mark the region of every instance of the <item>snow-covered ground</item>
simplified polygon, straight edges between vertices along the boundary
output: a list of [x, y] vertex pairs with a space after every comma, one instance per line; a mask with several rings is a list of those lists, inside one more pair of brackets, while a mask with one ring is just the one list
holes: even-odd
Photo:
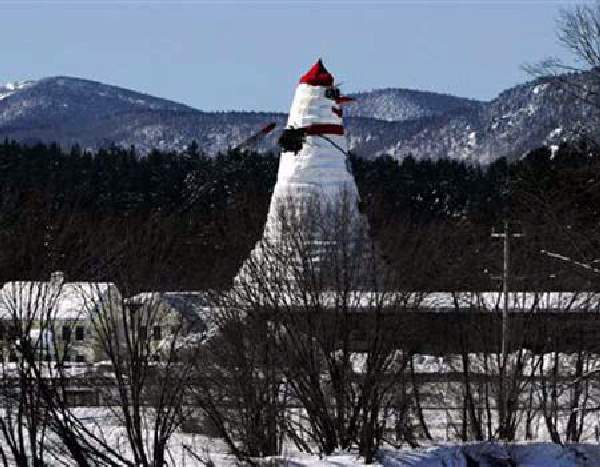
[[[550, 443], [506, 444], [487, 442], [463, 445], [442, 446], [423, 449], [405, 449], [401, 450], [383, 449], [379, 451], [376, 463], [371, 465], [381, 467], [596, 467], [600, 466], [600, 445], [578, 444], [562, 446]], [[264, 459], [261, 463], [265, 465], [290, 466], [298, 467], [353, 466], [364, 465], [364, 461], [352, 453], [337, 454], [324, 458], [294, 453], [287, 453], [280, 457]], [[207, 451], [205, 459], [213, 462], [217, 467], [235, 465], [235, 460], [229, 456]], [[193, 465], [190, 460], [186, 465]]]
[[577, 444], [561, 446], [556, 444], [548, 443], [513, 444], [489, 443], [476, 443], [474, 444], [446, 446], [419, 450], [380, 450], [378, 458], [382, 466], [387, 467], [595, 467], [600, 466], [600, 446], [588, 444]]
[[[490, 442], [483, 443], [447, 444], [415, 449], [405, 448], [401, 449], [383, 448], [378, 451], [374, 465], [378, 467], [600, 467], [600, 444], [573, 444], [562, 446], [548, 442], [515, 443], [509, 444]], [[166, 455], [166, 460], [169, 466], [201, 467], [212, 465], [218, 467], [242, 465], [230, 454], [223, 440], [197, 434], [177, 432], [170, 439]], [[108, 408], [81, 408], [75, 410], [75, 415], [87, 424], [90, 430], [97, 433], [124, 456], [130, 457], [130, 450], [124, 428], [120, 424], [117, 416]], [[266, 466], [321, 467], [335, 466], [340, 467], [364, 465], [364, 459], [360, 458], [356, 452], [340, 452], [328, 457], [321, 457], [298, 452], [293, 445], [286, 445], [281, 456], [256, 460], [257, 464]], [[149, 436], [147, 449], [151, 453], [151, 436]]]

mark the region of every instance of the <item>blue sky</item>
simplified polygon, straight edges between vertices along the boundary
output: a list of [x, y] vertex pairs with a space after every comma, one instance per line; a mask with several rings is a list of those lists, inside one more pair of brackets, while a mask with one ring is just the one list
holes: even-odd
[[188, 104], [202, 110], [266, 110], [287, 111], [295, 85], [300, 75], [320, 56], [347, 92], [385, 87], [400, 87], [429, 90], [482, 99], [491, 99], [504, 89], [529, 79], [519, 66], [550, 56], [566, 56], [555, 39], [555, 18], [560, 8], [574, 1], [400, 1], [314, 1], [310, 0], [274, 1], [172, 1], [0, 0], [0, 82], [60, 75], [84, 77], [137, 90]]

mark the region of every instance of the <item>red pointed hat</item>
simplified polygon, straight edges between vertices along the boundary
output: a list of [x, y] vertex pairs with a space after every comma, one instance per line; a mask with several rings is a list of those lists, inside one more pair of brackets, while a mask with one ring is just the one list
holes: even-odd
[[334, 81], [334, 77], [330, 74], [324, 66], [320, 58], [311, 68], [308, 72], [301, 77], [300, 82], [306, 84], [316, 86], [332, 86]]

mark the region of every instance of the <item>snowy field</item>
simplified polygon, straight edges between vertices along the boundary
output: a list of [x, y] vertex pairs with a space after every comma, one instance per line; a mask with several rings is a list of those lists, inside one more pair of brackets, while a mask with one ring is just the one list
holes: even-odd
[[[445, 444], [417, 449], [406, 448], [402, 449], [383, 448], [378, 451], [376, 465], [386, 467], [594, 467], [600, 467], [600, 444], [573, 444], [562, 446], [548, 442], [515, 443], [511, 444], [484, 442], [485, 443]], [[194, 467], [211, 466], [219, 467], [240, 465], [221, 440], [197, 434], [176, 432], [170, 440], [167, 455], [167, 461], [170, 466]], [[282, 456], [257, 460], [259, 465], [274, 466], [317, 467], [334, 466], [338, 467], [364, 465], [363, 460], [355, 453], [341, 453], [325, 458], [298, 452], [293, 446], [287, 446]], [[88, 427], [101, 430], [106, 439], [123, 454], [128, 451], [128, 445], [124, 431], [109, 410], [83, 409], [77, 414], [89, 423]]]
[[[446, 444], [417, 449], [396, 449], [388, 448], [380, 449], [376, 455], [378, 467], [580, 467], [600, 467], [600, 444], [573, 444], [562, 446], [548, 442], [515, 443], [511, 444], [484, 442], [482, 443]], [[170, 440], [166, 461], [172, 466], [197, 467], [211, 466], [220, 467], [242, 465], [228, 451], [226, 445], [218, 439], [196, 434], [176, 432]], [[299, 452], [292, 446], [287, 446], [282, 456], [256, 460], [257, 464], [271, 467], [280, 466], [311, 467], [335, 466], [340, 467], [364, 465], [364, 461], [355, 453], [340, 453], [324, 458]], [[111, 416], [104, 412], [102, 417], [104, 424], [102, 431], [123, 454], [128, 450], [126, 437], [122, 427], [110, 423]], [[94, 417], [97, 421], [98, 412], [94, 411]]]
[[[381, 467], [575, 467], [600, 467], [600, 445], [576, 444], [564, 446], [548, 443], [515, 444], [507, 445], [496, 443], [478, 443], [465, 445], [442, 446], [423, 449], [411, 449], [401, 450], [381, 449], [378, 454], [378, 464], [372, 464]], [[346, 466], [365, 465], [355, 454], [340, 454], [321, 459], [315, 456], [302, 455], [290, 453], [281, 457], [265, 459], [261, 464], [269, 465], [305, 467], [336, 466], [341, 467]], [[237, 464], [234, 459], [226, 455], [214, 453], [207, 457], [218, 467]], [[185, 465], [197, 465], [189, 463]]]
[[[379, 467], [592, 467], [600, 467], [600, 444], [570, 444], [563, 446], [547, 442], [514, 443], [510, 444], [487, 442], [481, 443], [446, 443], [418, 449], [406, 448], [402, 449], [382, 448], [377, 452], [375, 465]], [[220, 439], [198, 434], [179, 432], [174, 433], [169, 442], [166, 457], [167, 465], [187, 467], [219, 467], [244, 465], [228, 452], [227, 446]], [[90, 430], [95, 432], [126, 457], [132, 457], [124, 428], [110, 408], [80, 408], [75, 410], [76, 415], [85, 423]], [[257, 465], [272, 467], [279, 466], [312, 467], [336, 466], [340, 467], [364, 465], [364, 461], [354, 452], [341, 452], [326, 458], [299, 452], [291, 445], [286, 445], [282, 456], [255, 460]], [[151, 452], [151, 436], [147, 436], [147, 449]]]

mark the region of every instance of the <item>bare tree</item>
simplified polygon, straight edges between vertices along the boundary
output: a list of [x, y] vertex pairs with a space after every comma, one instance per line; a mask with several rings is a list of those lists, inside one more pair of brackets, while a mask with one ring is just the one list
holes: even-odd
[[[97, 276], [101, 273], [115, 281], [117, 293], [102, 296], [97, 293], [88, 298], [92, 306], [89, 318], [96, 346], [110, 364], [111, 376], [100, 394], [124, 429], [134, 465], [161, 466], [167, 461], [169, 440], [191, 411], [187, 396], [195, 350], [186, 339], [186, 335], [194, 330], [198, 317], [195, 310], [190, 310], [190, 317], [173, 308], [165, 301], [163, 292], [170, 286], [173, 245], [175, 241], [165, 229], [156, 227], [157, 220], [151, 216], [148, 220], [138, 219], [129, 225], [124, 235], [109, 228], [94, 237], [106, 245], [106, 256], [98, 259], [102, 267], [90, 271]], [[104, 284], [96, 280], [90, 284], [98, 290]]]
[[182, 347], [182, 341], [190, 323], [166, 309], [159, 292], [138, 295], [132, 298], [113, 297], [96, 305], [96, 310], [91, 315], [91, 321], [98, 344], [110, 362], [114, 382], [102, 393], [104, 400], [113, 410], [114, 414], [124, 427], [132, 452], [135, 465], [152, 466], [162, 466], [165, 462], [169, 439], [189, 412], [185, 405], [186, 389], [188, 385], [193, 358], [189, 348]]
[[[148, 294], [149, 300], [128, 301], [114, 286], [101, 281], [104, 276], [121, 281], [124, 292], [134, 294], [154, 283], [167, 288], [165, 265], [172, 245], [164, 229], [154, 229], [155, 218], [133, 219], [119, 230], [108, 224], [87, 224], [83, 230], [89, 233], [76, 239], [72, 258], [59, 256], [60, 263], [93, 281], [70, 285], [68, 292], [61, 283], [54, 287], [40, 281], [16, 284], [7, 318], [15, 334], [16, 354], [20, 380], [10, 374], [7, 389], [15, 390], [15, 381], [31, 385], [31, 398], [23, 403], [33, 418], [28, 424], [16, 424], [13, 418], [5, 421], [44, 438], [52, 437], [52, 442], [21, 443], [18, 431], [13, 447], [29, 457], [31, 447], [59, 462], [80, 465], [163, 465], [169, 439], [187, 413], [185, 393], [193, 349], [180, 347], [181, 336], [187, 331], [187, 324], [166, 313], [157, 294]], [[68, 364], [72, 342], [65, 339], [60, 343], [56, 331], [64, 327], [72, 328], [75, 322], [88, 323], [97, 337], [96, 346], [105, 352], [112, 364], [114, 378], [101, 378], [96, 374], [87, 375], [91, 381], [100, 382], [106, 401], [115, 404], [117, 419], [130, 421], [124, 424], [133, 459], [113, 446], [108, 430], [115, 428], [80, 419], [72, 401], [73, 387], [89, 384], [85, 378], [78, 378]], [[73, 241], [69, 218], [67, 214], [47, 240], [52, 251]], [[67, 321], [56, 313], [65, 299], [75, 302], [78, 315]], [[57, 259], [54, 255], [43, 268], [37, 263], [22, 266], [34, 277]], [[38, 237], [23, 236], [23, 251], [37, 243]], [[20, 398], [30, 393], [20, 390], [17, 383], [15, 394]], [[44, 429], [36, 429], [34, 422]], [[87, 370], [93, 372], [89, 364]]]
[[[46, 321], [44, 316], [47, 307], [51, 308], [56, 298], [56, 290], [52, 293], [40, 287], [32, 287], [22, 283], [9, 283], [2, 288], [0, 294], [0, 308], [2, 312], [3, 338], [7, 341], [2, 354], [2, 383], [1, 387], [3, 415], [0, 419], [0, 430], [9, 454], [0, 446], [0, 451], [4, 465], [11, 463], [21, 466], [43, 466], [46, 452], [47, 418], [32, 370], [17, 348], [34, 348], [36, 365], [46, 365], [44, 353], [44, 324], [39, 329], [37, 325]], [[37, 330], [37, 336], [32, 335]]]
[[[524, 69], [533, 76], [553, 82], [559, 86], [572, 98], [587, 106], [597, 119], [600, 107], [600, 3], [596, 2], [575, 5], [561, 9], [556, 23], [556, 36], [559, 43], [571, 56], [573, 61], [568, 63], [556, 57], [546, 58], [538, 63], [525, 65]], [[594, 131], [590, 131], [583, 122], [579, 129], [581, 138], [589, 144], [593, 144], [597, 147], [598, 143]]]
[[289, 199], [281, 206], [274, 229], [277, 235], [267, 235], [259, 244], [240, 272], [235, 286], [229, 294], [226, 307], [238, 309], [238, 319], [251, 322], [258, 319], [267, 324], [273, 354], [278, 355], [276, 381], [283, 381], [291, 399], [299, 404], [294, 417], [287, 417], [284, 431], [303, 450], [315, 446], [324, 454], [356, 446], [369, 463], [384, 437], [387, 421], [383, 416], [398, 400], [397, 387], [403, 379], [411, 354], [409, 342], [398, 343], [398, 331], [402, 326], [400, 317], [403, 311], [413, 308], [422, 296], [394, 288], [393, 278], [398, 271], [386, 267], [368, 234], [365, 223], [344, 192], [338, 198], [322, 201], [312, 198], [301, 201]]
[[546, 70], [569, 71], [581, 71], [584, 67], [593, 70], [600, 66], [600, 4], [596, 2], [592, 4], [583, 4], [561, 9], [557, 21], [557, 39], [562, 46], [571, 53], [576, 61], [576, 65], [568, 65], [557, 59], [550, 59], [543, 63]]
[[285, 383], [279, 370], [281, 359], [274, 344], [274, 330], [267, 311], [245, 314], [249, 309], [233, 299], [220, 297], [214, 323], [218, 330], [202, 347], [197, 358], [192, 390], [192, 399], [200, 408], [205, 420], [226, 443], [230, 450], [238, 459], [253, 464], [256, 458], [281, 454], [284, 426], [284, 409], [287, 404]]
[[16, 462], [20, 465], [44, 465], [48, 456], [63, 464], [75, 464], [79, 466], [128, 464], [125, 458], [108, 444], [103, 436], [77, 418], [71, 407], [69, 398], [72, 376], [66, 362], [69, 346], [67, 342], [59, 347], [53, 331], [60, 320], [58, 312], [64, 291], [62, 283], [33, 281], [6, 283], [2, 290], [2, 306], [11, 336], [8, 372], [3, 375], [3, 394], [11, 396], [17, 411], [8, 410], [0, 423], [2, 433]]

